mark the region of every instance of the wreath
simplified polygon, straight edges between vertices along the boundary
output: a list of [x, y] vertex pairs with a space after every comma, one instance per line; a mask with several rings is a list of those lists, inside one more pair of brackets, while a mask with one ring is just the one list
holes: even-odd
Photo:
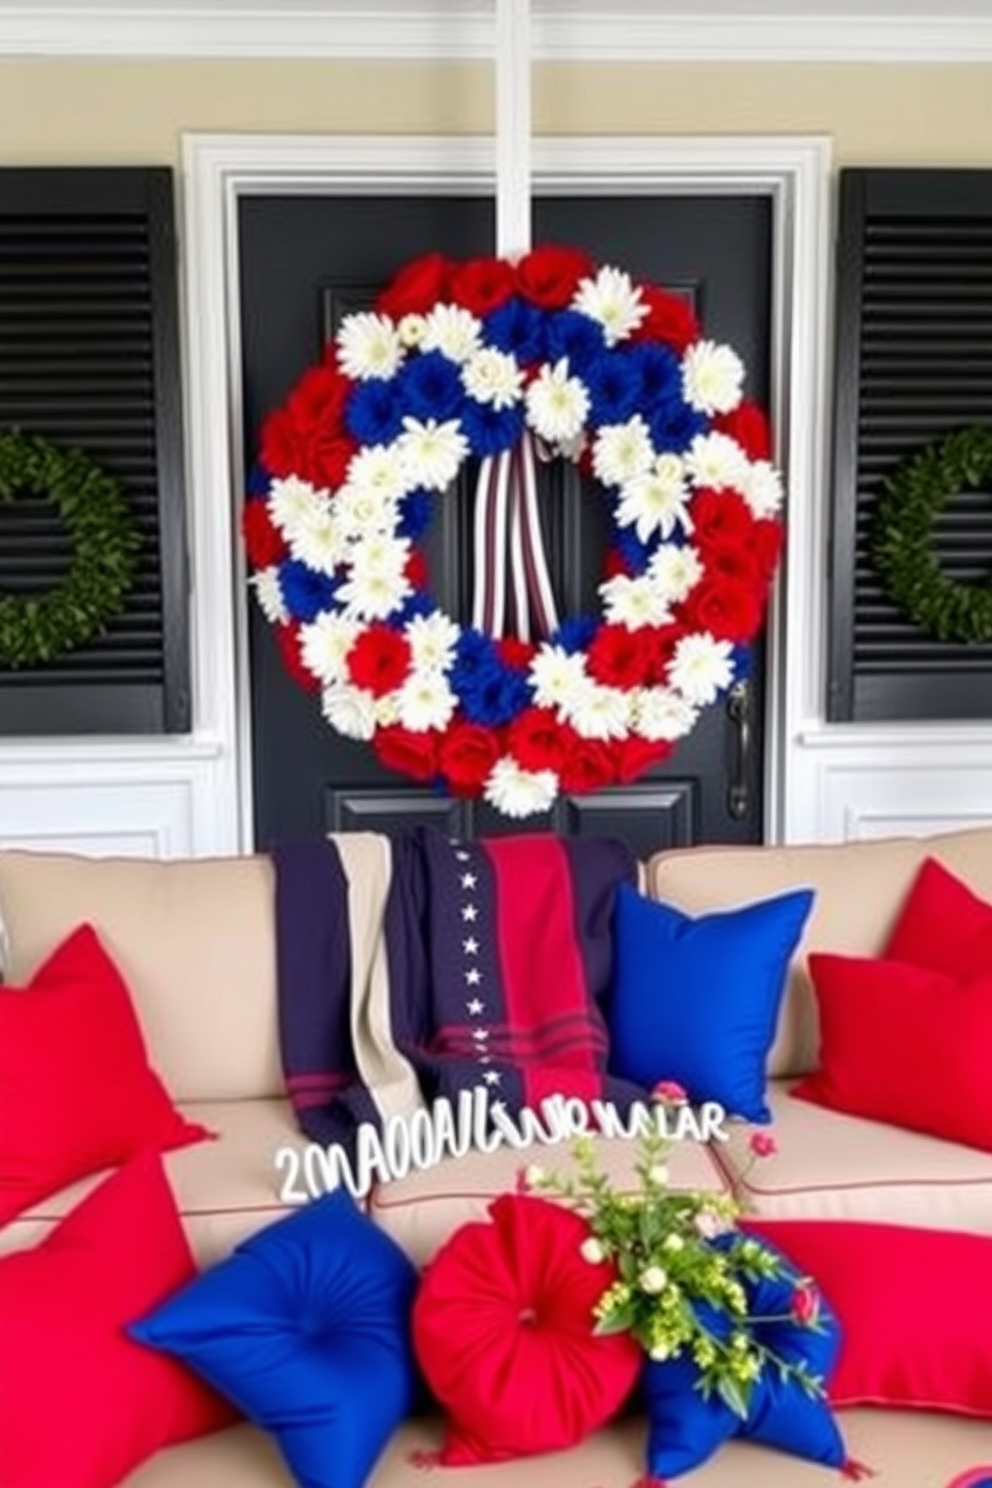
[[121, 611], [134, 579], [139, 536], [119, 484], [87, 456], [77, 450], [63, 450], [38, 436], [12, 431], [0, 435], [0, 502], [10, 503], [23, 493], [46, 496], [54, 503], [72, 541], [72, 558], [63, 582], [45, 593], [0, 593], [0, 665], [16, 669], [50, 661], [89, 642]]
[[[513, 262], [491, 258], [452, 263], [435, 253], [406, 265], [369, 310], [344, 317], [320, 364], [307, 369], [286, 400], [266, 418], [242, 519], [252, 585], [294, 678], [320, 695], [324, 717], [342, 736], [370, 742], [382, 764], [460, 796], [480, 796], [509, 817], [545, 811], [557, 796], [629, 782], [663, 758], [749, 667], [748, 643], [758, 631], [781, 544], [782, 480], [770, 461], [767, 422], [758, 407], [742, 399], [743, 363], [729, 347], [705, 340], [686, 301], [572, 249], [546, 245]], [[542, 546], [535, 473], [541, 461], [570, 459], [606, 493], [613, 518], [597, 613], [558, 619]], [[434, 510], [470, 461], [476, 469], [472, 623], [457, 623], [432, 598], [421, 543]]]
[[926, 446], [905, 461], [887, 481], [878, 508], [873, 551], [874, 563], [891, 597], [917, 625], [942, 640], [976, 644], [992, 642], [992, 574], [975, 585], [952, 580], [943, 571], [933, 544], [932, 523], [951, 497], [969, 488], [992, 490], [992, 429], [976, 426], [960, 430]]

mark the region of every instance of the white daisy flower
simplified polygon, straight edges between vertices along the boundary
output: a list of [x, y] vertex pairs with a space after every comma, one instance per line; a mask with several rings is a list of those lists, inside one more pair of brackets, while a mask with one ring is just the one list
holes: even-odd
[[446, 728], [457, 707], [457, 699], [449, 687], [443, 675], [435, 671], [417, 671], [410, 675], [397, 694], [397, 712], [399, 721], [403, 727], [412, 731], [421, 732], [432, 729], [442, 730]]
[[427, 333], [427, 324], [426, 317], [421, 314], [410, 313], [403, 316], [398, 323], [398, 334], [403, 347], [410, 349], [420, 346], [423, 342]]
[[781, 508], [784, 498], [784, 494], [781, 476], [777, 469], [765, 460], [757, 460], [750, 464], [739, 484], [740, 491], [756, 519], [772, 518]]
[[501, 410], [512, 407], [522, 396], [524, 373], [512, 355], [494, 348], [484, 348], [474, 354], [462, 368], [461, 379], [468, 394], [476, 401], [482, 404], [491, 404], [494, 409]]
[[528, 422], [540, 438], [560, 447], [580, 438], [589, 408], [589, 396], [584, 384], [577, 378], [569, 375], [568, 358], [561, 358], [552, 368], [545, 364], [527, 390], [526, 405]]
[[362, 448], [351, 460], [348, 468], [347, 485], [364, 494], [374, 494], [399, 499], [410, 489], [404, 470], [401, 454], [396, 444]]
[[249, 581], [255, 592], [256, 598], [265, 617], [272, 624], [282, 624], [287, 622], [290, 618], [283, 599], [279, 578], [278, 565], [272, 565], [256, 572]]
[[623, 424], [603, 426], [596, 437], [593, 448], [593, 468], [596, 476], [603, 484], [624, 487], [639, 477], [648, 474], [655, 460], [655, 455], [647, 425], [639, 413]]
[[531, 687], [536, 705], [544, 707], [558, 707], [566, 704], [575, 691], [587, 680], [586, 659], [583, 654], [566, 652], [562, 647], [544, 642], [531, 661], [529, 671]]
[[485, 784], [484, 793], [486, 801], [505, 816], [518, 819], [548, 811], [558, 792], [558, 778], [554, 771], [544, 770], [533, 772], [522, 769], [512, 757], [504, 756], [494, 766]]
[[640, 290], [634, 286], [630, 277], [626, 272], [613, 267], [600, 268], [595, 280], [585, 278], [580, 281], [571, 307], [595, 320], [602, 326], [606, 345], [611, 346], [628, 337], [641, 323], [649, 313], [649, 307], [643, 302]]
[[297, 526], [313, 513], [323, 509], [326, 501], [326, 493], [320, 492], [309, 483], [294, 476], [274, 480], [271, 484], [268, 499], [269, 513], [274, 524], [288, 539]]
[[685, 636], [677, 643], [674, 656], [668, 670], [669, 682], [690, 704], [704, 706], [713, 703], [721, 692], [729, 686], [733, 678], [732, 644], [725, 640], [718, 641], [708, 633], [696, 633]]
[[344, 559], [346, 546], [342, 534], [333, 514], [326, 506], [312, 511], [294, 525], [288, 536], [291, 555], [317, 571], [331, 574]]
[[644, 626], [665, 624], [671, 617], [665, 595], [649, 576], [633, 578], [623, 575], [619, 575], [599, 585], [599, 592], [603, 599], [606, 617], [610, 623], [624, 625], [631, 630]]
[[344, 318], [336, 337], [337, 361], [345, 375], [357, 380], [393, 377], [401, 364], [405, 353], [397, 327], [390, 317], [372, 312], [358, 312]]
[[703, 576], [703, 565], [696, 550], [691, 545], [679, 546], [669, 544], [660, 546], [649, 561], [648, 573], [656, 588], [668, 603], [678, 603], [684, 600]]
[[707, 340], [701, 340], [688, 347], [682, 358], [682, 384], [684, 397], [691, 406], [709, 415], [732, 411], [740, 402], [745, 369], [741, 360], [730, 347]]
[[560, 717], [569, 722], [581, 737], [598, 740], [621, 739], [628, 735], [631, 709], [629, 693], [620, 689], [597, 684], [591, 678], [573, 691], [568, 700], [559, 710]]
[[319, 615], [312, 621], [302, 626], [300, 633], [300, 651], [304, 665], [326, 686], [344, 683], [348, 680], [347, 657], [359, 630], [357, 622], [337, 612], [329, 611]]
[[375, 700], [374, 711], [377, 726], [387, 727], [397, 724], [400, 716], [399, 695], [398, 690], [378, 696]]
[[409, 539], [395, 537], [383, 534], [378, 534], [352, 545], [349, 556], [352, 575], [397, 577], [402, 574], [408, 561], [411, 545]]
[[653, 687], [640, 690], [635, 697], [633, 707], [633, 718], [635, 731], [648, 741], [675, 741], [689, 734], [696, 723], [698, 710], [672, 689], [665, 687]]
[[445, 672], [453, 661], [460, 630], [457, 624], [439, 611], [427, 616], [415, 615], [405, 627], [404, 634], [410, 646], [413, 665], [420, 672]]
[[695, 486], [718, 490], [730, 487], [737, 487], [746, 475], [748, 463], [745, 453], [737, 441], [719, 432], [695, 436], [688, 452], [684, 458], [686, 469]]
[[666, 452], [659, 456], [647, 472], [635, 478], [623, 487], [616, 520], [623, 526], [633, 525], [640, 540], [644, 543], [657, 530], [663, 539], [667, 539], [678, 524], [688, 531], [693, 526], [686, 505], [688, 494], [684, 476], [683, 462], [678, 455]]
[[355, 740], [366, 742], [372, 738], [376, 728], [375, 711], [375, 698], [371, 692], [348, 685], [333, 685], [323, 690], [321, 707], [324, 717], [338, 733]]
[[407, 416], [403, 421], [404, 432], [398, 442], [404, 470], [411, 487], [421, 486], [429, 490], [445, 491], [455, 479], [463, 461], [469, 452], [468, 442], [461, 432], [458, 419], [439, 424], [431, 418], [424, 423]]
[[339, 533], [343, 539], [362, 539], [393, 533], [398, 521], [398, 503], [395, 497], [374, 491], [363, 491], [349, 484], [340, 489], [334, 499], [333, 514]]
[[404, 576], [387, 573], [353, 572], [351, 577], [337, 590], [337, 597], [340, 603], [345, 606], [349, 618], [358, 618], [363, 620], [386, 619], [397, 610], [412, 591], [412, 586]]
[[451, 360], [460, 363], [466, 362], [480, 347], [482, 328], [481, 323], [468, 309], [450, 304], [438, 304], [426, 315], [425, 332], [421, 345], [423, 351], [438, 350]]

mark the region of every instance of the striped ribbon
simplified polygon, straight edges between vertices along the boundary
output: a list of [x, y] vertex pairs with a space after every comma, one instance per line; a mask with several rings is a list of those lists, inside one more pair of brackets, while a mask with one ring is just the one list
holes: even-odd
[[526, 642], [537, 636], [548, 637], [559, 625], [543, 543], [537, 501], [535, 441], [527, 430], [516, 448], [484, 459], [480, 465], [475, 496], [473, 626], [496, 639], [504, 635], [512, 608], [512, 634]]

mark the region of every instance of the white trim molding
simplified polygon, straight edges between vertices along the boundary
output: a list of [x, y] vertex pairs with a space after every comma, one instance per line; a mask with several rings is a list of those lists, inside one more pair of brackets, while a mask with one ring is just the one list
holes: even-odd
[[[98, 3], [34, 0], [30, 3], [0, 5], [0, 56], [36, 57], [447, 60], [489, 58], [494, 52], [493, 0], [437, 0], [432, 4], [386, 0], [296, 0], [291, 6], [247, 0], [191, 5], [188, 0], [102, 0]], [[982, 64], [992, 60], [992, 15], [943, 7], [840, 13], [831, 3], [753, 12], [705, 3], [672, 12], [642, 3], [592, 6], [573, 0], [537, 0], [534, 18], [534, 56], [539, 60], [595, 62], [834, 62]]]

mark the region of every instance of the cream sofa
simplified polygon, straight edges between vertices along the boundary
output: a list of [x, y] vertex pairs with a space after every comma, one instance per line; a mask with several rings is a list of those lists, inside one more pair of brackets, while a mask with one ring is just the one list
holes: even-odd
[[[173, 862], [99, 859], [0, 851], [0, 900], [10, 940], [9, 980], [22, 981], [74, 923], [87, 919], [97, 926], [130, 983], [154, 1063], [188, 1116], [216, 1130], [220, 1139], [171, 1154], [166, 1161], [195, 1255], [203, 1267], [216, 1262], [240, 1239], [280, 1217], [273, 1153], [284, 1144], [302, 1143], [282, 1094], [277, 1032], [272, 868], [264, 857]], [[769, 1069], [779, 1153], [745, 1175], [748, 1127], [719, 1149], [683, 1144], [671, 1164], [676, 1184], [736, 1192], [751, 1213], [767, 1216], [850, 1217], [992, 1233], [992, 1156], [914, 1134], [829, 1113], [787, 1097], [788, 1079], [814, 1064], [817, 1044], [815, 1006], [804, 966], [811, 948], [870, 955], [878, 951], [923, 856], [934, 854], [985, 897], [992, 898], [992, 826], [939, 838], [791, 848], [705, 848], [657, 856], [647, 866], [648, 891], [694, 913], [757, 899], [795, 885], [817, 889], [815, 908], [793, 967]], [[850, 1454], [871, 1464], [893, 1488], [945, 1488], [958, 1473], [992, 1460], [990, 1424], [922, 1413], [860, 1410], [843, 1412]], [[490, 1199], [512, 1183], [521, 1155], [505, 1149], [485, 1158], [469, 1156], [373, 1191], [370, 1213], [421, 1264], [462, 1220], [483, 1215]], [[643, 1424], [635, 1415], [566, 1453], [498, 1467], [435, 1473], [432, 1483], [469, 1481], [480, 1488], [629, 1488], [642, 1472]], [[159, 1455], [128, 1480], [127, 1488], [284, 1488], [291, 1482], [267, 1439], [244, 1425]], [[732, 1444], [682, 1482], [692, 1488], [799, 1488], [825, 1482], [825, 1471], [752, 1446]], [[416, 1420], [399, 1432], [371, 1478], [371, 1488], [414, 1488], [424, 1477], [408, 1460], [412, 1450], [437, 1444], [437, 1422]], [[55, 1196], [0, 1230], [0, 1252], [34, 1244], [100, 1179], [93, 1177]], [[631, 1152], [614, 1142], [608, 1161], [621, 1177]]]

